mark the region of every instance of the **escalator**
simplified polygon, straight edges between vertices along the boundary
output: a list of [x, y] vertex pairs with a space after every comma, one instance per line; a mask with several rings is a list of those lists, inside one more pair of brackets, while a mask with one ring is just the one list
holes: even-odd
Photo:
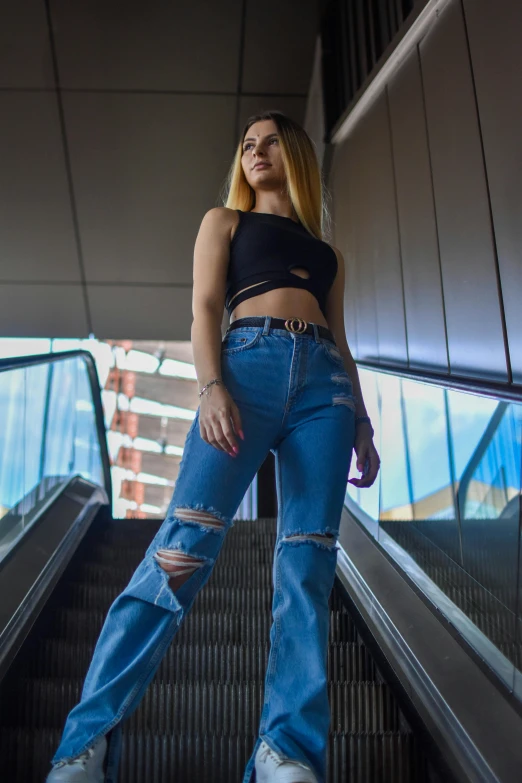
[[[384, 506], [391, 485], [384, 472], [392, 469], [396, 486], [400, 451], [395, 433], [392, 453], [387, 460], [383, 440], [378, 524], [369, 512], [372, 492], [355, 499], [347, 494], [340, 530], [337, 575], [330, 599], [330, 634], [327, 661], [331, 714], [326, 783], [509, 783], [520, 780], [522, 712], [515, 702], [521, 634], [513, 589], [518, 571], [518, 520], [513, 513], [520, 460], [498, 466], [491, 454], [504, 455], [522, 411], [505, 408], [500, 417], [492, 405], [495, 427], [485, 419], [488, 438], [476, 436], [457, 492], [454, 518], [444, 505], [452, 495], [445, 486], [415, 499], [411, 452], [407, 448], [411, 514], [403, 502], [391, 511]], [[107, 610], [131, 578], [162, 521], [112, 518], [110, 467], [99, 384], [92, 355], [82, 350], [0, 361], [0, 777], [11, 783], [43, 783], [59, 741], [67, 713], [79, 701], [84, 678]], [[210, 578], [197, 596], [136, 711], [124, 723], [119, 783], [222, 783], [240, 783], [257, 737], [270, 640], [273, 554], [276, 537], [276, 519], [235, 519]], [[502, 476], [502, 492], [488, 490], [490, 477]], [[513, 683], [502, 691], [495, 676]], [[487, 666], [502, 657], [498, 672]]]
[[[263, 684], [268, 656], [272, 593], [271, 580], [272, 556], [275, 539], [275, 519], [237, 521], [228, 534], [210, 580], [198, 595], [136, 712], [125, 723], [119, 779], [126, 783], [201, 781], [207, 783], [240, 781], [253, 747], [262, 707]], [[59, 739], [66, 715], [79, 698], [83, 681], [96, 640], [108, 608], [129, 579], [161, 523], [155, 521], [110, 519], [100, 512], [68, 566], [0, 687], [0, 753], [4, 780], [32, 783], [43, 781]], [[427, 763], [419, 743], [404, 720], [391, 689], [383, 680], [368, 649], [364, 645], [336, 585], [330, 599], [331, 621], [328, 657], [329, 691], [332, 719], [329, 746], [328, 782], [421, 783], [428, 780]]]

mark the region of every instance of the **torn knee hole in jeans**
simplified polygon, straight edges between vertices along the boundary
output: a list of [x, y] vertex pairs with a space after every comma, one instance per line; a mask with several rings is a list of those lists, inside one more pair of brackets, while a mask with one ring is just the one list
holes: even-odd
[[339, 395], [333, 397], [332, 401], [333, 405], [345, 405], [354, 411], [355, 411], [356, 407], [353, 397], [343, 396]]
[[[333, 396], [332, 401], [333, 405], [345, 405], [355, 412], [356, 406], [356, 397], [352, 394], [341, 393]], [[341, 385], [345, 385], [351, 388], [352, 383], [347, 373], [341, 373], [331, 375], [333, 381]]]
[[174, 516], [184, 521], [196, 523], [216, 529], [222, 529], [226, 524], [209, 511], [178, 507], [174, 511]]
[[188, 578], [199, 568], [205, 564], [206, 560], [197, 558], [179, 550], [161, 549], [153, 556], [163, 570], [170, 576], [169, 581], [170, 587], [174, 591], [181, 587]]

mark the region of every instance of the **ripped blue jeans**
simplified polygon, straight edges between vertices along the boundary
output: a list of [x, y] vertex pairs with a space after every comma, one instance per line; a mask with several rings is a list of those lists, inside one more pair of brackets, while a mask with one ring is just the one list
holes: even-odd
[[[79, 703], [70, 711], [53, 763], [76, 757], [102, 735], [110, 732], [105, 781], [117, 783], [122, 723], [135, 710], [197, 594], [210, 577], [226, 535], [246, 491], [270, 450], [275, 454], [278, 504], [277, 534], [273, 564], [273, 619], [259, 735], [244, 773], [243, 783], [255, 781], [254, 757], [262, 739], [281, 756], [304, 763], [312, 769], [320, 783], [325, 783], [330, 712], [327, 687], [328, 601], [335, 577], [338, 533], [355, 437], [355, 401], [351, 381], [334, 341], [320, 336], [315, 323], [312, 334], [299, 334], [271, 326], [267, 315], [263, 326], [242, 326], [226, 332], [221, 349], [222, 380], [239, 408], [245, 440], [238, 439], [239, 455], [235, 458], [204, 441], [199, 433], [199, 407], [188, 433], [173, 495], [166, 517], [130, 581], [111, 606], [97, 642]], [[181, 586], [174, 588], [168, 570], [175, 558], [189, 572]]]

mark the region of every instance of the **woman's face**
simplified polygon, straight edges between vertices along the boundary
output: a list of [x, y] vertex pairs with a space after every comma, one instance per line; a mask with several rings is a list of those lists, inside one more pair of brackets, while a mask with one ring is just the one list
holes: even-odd
[[285, 175], [279, 142], [279, 136], [276, 124], [273, 120], [263, 120], [253, 124], [246, 133], [243, 142], [242, 166], [247, 181], [254, 190], [280, 188], [285, 179]]

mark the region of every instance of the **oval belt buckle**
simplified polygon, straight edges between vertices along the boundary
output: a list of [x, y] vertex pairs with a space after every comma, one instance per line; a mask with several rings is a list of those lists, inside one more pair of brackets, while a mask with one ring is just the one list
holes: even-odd
[[[300, 334], [305, 332], [308, 326], [308, 322], [303, 319], [296, 317], [286, 319], [285, 324], [285, 328], [289, 331], [295, 333]], [[297, 328], [293, 328], [296, 321], [297, 323]]]

